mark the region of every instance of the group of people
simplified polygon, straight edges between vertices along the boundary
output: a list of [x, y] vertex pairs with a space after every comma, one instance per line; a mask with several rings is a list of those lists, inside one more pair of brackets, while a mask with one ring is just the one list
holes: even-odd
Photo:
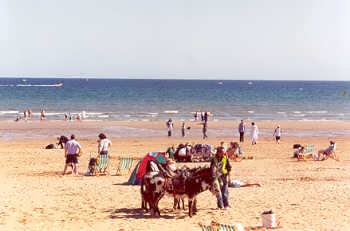
[[206, 111], [204, 112], [205, 111], [199, 112], [198, 111], [194, 113], [194, 120], [197, 121], [198, 121], [200, 117], [200, 120], [203, 122], [207, 122], [208, 120], [209, 114], [210, 113]]
[[[59, 137], [59, 143], [57, 144], [61, 145], [61, 148], [64, 148], [65, 166], [64, 165], [63, 175], [65, 175], [68, 167], [72, 167], [72, 174], [76, 176], [78, 175], [78, 159], [82, 154], [82, 147], [78, 141], [77, 141], [75, 136], [73, 133], [68, 141], [68, 138], [64, 136]], [[108, 153], [110, 146], [111, 148], [112, 143], [103, 132], [98, 135], [98, 142], [97, 149], [98, 157], [96, 158], [103, 159], [108, 162], [109, 153]], [[105, 173], [107, 167], [105, 165], [104, 169], [98, 169], [99, 172]]]
[[[256, 145], [259, 135], [259, 131], [258, 127], [255, 122], [252, 122], [251, 125], [251, 141], [252, 145]], [[240, 142], [244, 142], [244, 136], [246, 131], [246, 127], [244, 122], [242, 119], [238, 126], [238, 129], [239, 137]], [[279, 124], [275, 129], [273, 133], [273, 137], [275, 138], [277, 144], [279, 144], [281, 139], [282, 131], [281, 127]]]
[[[24, 121], [30, 120], [33, 116], [32, 110], [30, 109], [25, 109], [23, 112], [23, 117], [22, 117], [19, 115], [18, 114], [15, 120], [17, 122], [21, 120], [22, 119], [26, 120]], [[45, 110], [43, 109], [41, 109], [40, 116], [40, 120], [44, 120], [46, 117]]]
[[307, 150], [306, 149], [305, 147], [299, 144], [296, 144], [292, 147], [295, 148], [294, 156], [299, 160], [312, 160], [319, 161], [326, 160], [329, 158], [331, 158], [338, 161], [339, 160], [336, 154], [336, 144], [335, 142], [331, 140], [329, 146], [325, 149], [321, 149], [316, 152]]
[[[171, 137], [173, 135], [174, 125], [174, 124], [171, 118], [170, 117], [166, 123], [168, 137]], [[181, 125], [181, 136], [184, 137], [187, 135], [191, 128], [190, 126], [186, 126], [185, 122], [183, 121]], [[204, 122], [202, 122], [202, 129], [203, 139], [209, 138], [208, 137], [207, 133], [208, 127], [208, 120], [204, 120]]]

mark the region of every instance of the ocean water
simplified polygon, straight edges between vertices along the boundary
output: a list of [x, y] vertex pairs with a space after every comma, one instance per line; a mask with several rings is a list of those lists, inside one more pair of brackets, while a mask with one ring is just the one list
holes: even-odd
[[[243, 119], [257, 119], [261, 120], [280, 119], [303, 120], [350, 120], [350, 82], [285, 81], [256, 81], [202, 80], [143, 80], [109, 79], [78, 79], [22, 78], [0, 78], [0, 119], [14, 119], [18, 114], [22, 115], [24, 109], [31, 108], [36, 117], [39, 113], [41, 108], [45, 109], [48, 119], [63, 119], [64, 113], [76, 114], [85, 111], [86, 119], [97, 120], [161, 120], [169, 118], [180, 119], [192, 119], [194, 111], [210, 111], [213, 115], [212, 119], [222, 120]], [[49, 86], [57, 83], [63, 83], [61, 87]]]

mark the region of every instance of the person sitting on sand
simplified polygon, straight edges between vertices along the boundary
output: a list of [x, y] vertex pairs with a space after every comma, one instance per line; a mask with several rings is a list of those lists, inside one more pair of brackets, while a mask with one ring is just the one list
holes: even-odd
[[64, 152], [66, 160], [65, 163], [64, 172], [63, 170], [63, 175], [65, 175], [66, 171], [68, 166], [72, 166], [72, 175], [73, 173], [76, 177], [78, 174], [78, 167], [77, 169], [78, 161], [78, 157], [82, 151], [81, 145], [75, 140], [75, 135], [71, 134], [71, 139], [66, 143], [65, 148], [65, 152]]
[[336, 155], [335, 153], [336, 145], [334, 141], [330, 141], [330, 144], [328, 148], [326, 149], [322, 149], [318, 151], [318, 160], [325, 160], [329, 158], [330, 157], [334, 159], [334, 160], [338, 160]]
[[301, 150], [298, 156], [298, 160], [306, 160], [311, 159], [316, 161], [320, 161], [328, 159], [330, 157], [337, 161], [339, 161], [339, 160], [336, 155], [335, 152], [336, 145], [334, 141], [330, 141], [330, 144], [328, 148], [319, 150], [317, 153], [312, 153], [305, 155], [303, 155], [304, 148], [303, 147], [299, 150]]
[[63, 136], [61, 136], [57, 138], [58, 140], [58, 141], [57, 145], [61, 146], [61, 149], [63, 149], [65, 145], [68, 141], [69, 139], [65, 136], [61, 135]]
[[230, 146], [227, 151], [227, 157], [232, 160], [235, 161], [240, 161], [242, 158], [244, 153], [241, 148], [239, 144], [236, 142], [232, 142], [231, 141]]
[[256, 186], [261, 187], [261, 183], [257, 182], [248, 181], [244, 182], [237, 180], [233, 180], [229, 183], [229, 187], [236, 188], [245, 187]]
[[[108, 163], [108, 149], [111, 147], [112, 143], [109, 139], [107, 139], [106, 135], [104, 133], [100, 133], [98, 137], [99, 137], [98, 144], [98, 150], [100, 162], [103, 158], [105, 162]], [[107, 166], [105, 166], [102, 172], [105, 173]], [[101, 172], [102, 169], [97, 169]]]
[[168, 154], [169, 159], [174, 159], [175, 151], [175, 146], [173, 145], [166, 150], [166, 154]]

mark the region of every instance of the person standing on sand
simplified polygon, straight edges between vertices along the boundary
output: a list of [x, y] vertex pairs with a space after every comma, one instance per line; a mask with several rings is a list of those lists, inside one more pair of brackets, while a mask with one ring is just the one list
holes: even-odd
[[44, 120], [45, 118], [45, 111], [46, 110], [42, 109], [41, 110], [40, 120]]
[[27, 120], [27, 110], [24, 110], [23, 115], [25, 116], [23, 117], [26, 122]]
[[[100, 133], [98, 137], [99, 137], [98, 143], [98, 147], [99, 159], [101, 162], [102, 160], [106, 163], [108, 163], [108, 149], [111, 147], [112, 143], [107, 137], [104, 133]], [[106, 172], [107, 166], [105, 166], [104, 169], [99, 169], [98, 169], [100, 173], [101, 171], [104, 173]]]
[[185, 129], [186, 129], [185, 126], [185, 122], [182, 122], [181, 131], [182, 137], [185, 137], [186, 136]]
[[68, 166], [72, 166], [72, 174], [76, 176], [78, 176], [78, 167], [77, 169], [78, 161], [78, 157], [82, 151], [81, 145], [75, 140], [75, 135], [71, 134], [71, 139], [66, 143], [65, 148], [65, 159], [66, 157], [65, 165], [63, 173], [64, 176], [66, 172]]
[[245, 129], [245, 125], [243, 120], [241, 120], [241, 121], [238, 128], [239, 133], [240, 137], [240, 142], [244, 142], [244, 135]]
[[207, 111], [204, 113], [204, 120], [206, 124], [208, 121], [208, 117], [209, 115]]
[[252, 123], [251, 131], [252, 145], [255, 145], [257, 143], [259, 132], [257, 125], [253, 122]]
[[28, 118], [31, 119], [32, 117], [32, 110], [30, 109], [27, 110]]
[[280, 125], [278, 125], [274, 132], [273, 137], [274, 135], [277, 144], [281, 143], [280, 142], [281, 134], [281, 129]]
[[213, 178], [217, 178], [219, 182], [221, 194], [217, 196], [217, 205], [219, 209], [226, 209], [230, 208], [229, 201], [229, 194], [228, 187], [230, 180], [230, 176], [232, 167], [231, 166], [229, 160], [226, 155], [222, 147], [218, 147], [215, 156], [212, 160], [210, 165], [211, 173]]
[[208, 130], [207, 123], [208, 122], [204, 122], [203, 125], [202, 131], [203, 135], [203, 139], [204, 139], [208, 138], [207, 133], [207, 128]]
[[168, 137], [171, 137], [172, 135], [173, 127], [173, 123], [171, 117], [166, 123], [166, 124], [168, 131]]

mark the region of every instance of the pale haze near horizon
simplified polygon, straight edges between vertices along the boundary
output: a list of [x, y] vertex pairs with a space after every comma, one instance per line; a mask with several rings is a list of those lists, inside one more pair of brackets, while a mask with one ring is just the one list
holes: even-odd
[[322, 80], [350, 80], [350, 13], [350, 1], [298, 0], [249, 0], [233, 1], [179, 0], [175, 1], [161, 0], [137, 1], [99, 0], [56, 0], [0, 0], [0, 77], [85, 77], [118, 78], [211, 79]]

